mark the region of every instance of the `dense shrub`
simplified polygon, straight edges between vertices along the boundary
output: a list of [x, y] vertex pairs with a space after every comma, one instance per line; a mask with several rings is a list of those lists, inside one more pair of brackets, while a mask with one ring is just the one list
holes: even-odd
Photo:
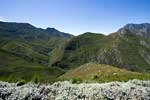
[[26, 81], [22, 79], [23, 80], [21, 80], [17, 82], [17, 86], [20, 86], [25, 84], [26, 82]]
[[99, 78], [98, 75], [93, 75], [93, 78], [91, 78], [95, 80]]
[[81, 83], [82, 81], [82, 79], [80, 78], [73, 78], [72, 81], [72, 83]]

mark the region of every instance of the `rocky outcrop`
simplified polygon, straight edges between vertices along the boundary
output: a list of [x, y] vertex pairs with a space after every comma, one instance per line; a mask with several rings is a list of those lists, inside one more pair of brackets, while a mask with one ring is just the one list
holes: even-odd
[[144, 23], [140, 24], [128, 24], [123, 27], [124, 28], [119, 29], [118, 33], [120, 33], [120, 35], [129, 34], [133, 34], [146, 37], [147, 38], [149, 38], [150, 36], [150, 24], [148, 23]]
[[0, 82], [0, 100], [149, 100], [150, 98], [150, 81], [144, 81], [134, 80], [130, 80], [132, 81], [124, 82], [120, 82], [102, 83], [104, 84], [96, 83], [89, 83], [73, 84], [70, 82], [66, 81], [62, 82], [58, 82], [51, 84], [39, 84], [29, 83], [21, 86], [17, 86], [17, 84], [15, 83]]

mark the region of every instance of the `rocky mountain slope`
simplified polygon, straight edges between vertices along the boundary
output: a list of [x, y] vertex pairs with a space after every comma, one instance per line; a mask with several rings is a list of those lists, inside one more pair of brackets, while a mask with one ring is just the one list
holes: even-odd
[[53, 63], [53, 66], [58, 66], [62, 68], [70, 69], [71, 68], [75, 68], [86, 63], [92, 62], [94, 63], [107, 64], [115, 66], [126, 69], [131, 71], [146, 72], [150, 72], [150, 37], [149, 39], [150, 31], [150, 24], [146, 23], [142, 23], [144, 24], [128, 24], [123, 27], [116, 32], [111, 34], [107, 36], [101, 34], [93, 33], [88, 32], [78, 36], [72, 38], [67, 44], [64, 49], [64, 53], [60, 60]]
[[124, 28], [119, 29], [118, 33], [119, 31], [119, 34], [123, 35], [128, 34], [130, 34], [142, 36], [146, 38], [150, 38], [150, 24], [148, 23], [144, 23], [142, 24], [128, 24], [123, 27]]
[[134, 100], [149, 100], [150, 98], [150, 81], [143, 81], [135, 80], [131, 80], [127, 82], [120, 82], [102, 83], [104, 84], [97, 83], [93, 83], [89, 84], [85, 83], [79, 84], [72, 84], [72, 83], [67, 81], [61, 82], [57, 82], [50, 85], [51, 84], [36, 84], [30, 83], [20, 86], [19, 86], [15, 83], [0, 82], [0, 100], [129, 100], [127, 99]]

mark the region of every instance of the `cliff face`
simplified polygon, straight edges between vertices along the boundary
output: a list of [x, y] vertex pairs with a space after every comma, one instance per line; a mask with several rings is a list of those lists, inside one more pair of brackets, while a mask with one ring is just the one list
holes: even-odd
[[128, 24], [123, 27], [124, 28], [119, 29], [118, 33], [123, 35], [126, 34], [132, 34], [142, 36], [146, 38], [149, 38], [150, 36], [150, 24], [148, 23], [144, 23], [142, 24]]

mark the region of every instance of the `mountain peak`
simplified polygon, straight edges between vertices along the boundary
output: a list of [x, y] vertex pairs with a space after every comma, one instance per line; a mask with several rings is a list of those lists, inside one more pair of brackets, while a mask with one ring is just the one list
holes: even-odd
[[57, 29], [48, 27], [45, 29], [48, 31], [59, 31]]
[[150, 37], [150, 23], [149, 23], [135, 24], [131, 23], [126, 25], [122, 28], [118, 30], [120, 31], [118, 31], [120, 35], [129, 34], [133, 34], [142, 36], [146, 37]]

